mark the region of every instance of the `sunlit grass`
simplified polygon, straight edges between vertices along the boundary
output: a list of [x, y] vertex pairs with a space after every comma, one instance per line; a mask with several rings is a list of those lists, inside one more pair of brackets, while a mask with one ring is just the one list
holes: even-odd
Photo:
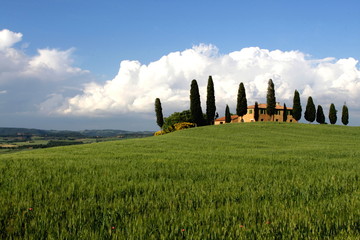
[[157, 137], [47, 149], [0, 155], [0, 238], [5, 239], [21, 238], [40, 239], [233, 239], [358, 239], [360, 235], [360, 183], [359, 144], [360, 128], [323, 125], [260, 123], [250, 123], [205, 127], [185, 130]]

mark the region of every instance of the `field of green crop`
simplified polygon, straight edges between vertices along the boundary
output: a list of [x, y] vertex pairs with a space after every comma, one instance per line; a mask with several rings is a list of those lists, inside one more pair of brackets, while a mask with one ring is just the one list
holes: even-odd
[[246, 123], [204, 127], [184, 130], [156, 137], [36, 150], [0, 155], [0, 239], [340, 239], [360, 239], [360, 128], [325, 125], [273, 123]]

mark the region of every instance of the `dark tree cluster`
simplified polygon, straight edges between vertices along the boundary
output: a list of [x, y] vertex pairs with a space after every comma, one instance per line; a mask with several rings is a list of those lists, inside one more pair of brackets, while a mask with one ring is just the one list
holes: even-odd
[[308, 97], [308, 99], [305, 112], [304, 114], [305, 119], [309, 122], [311, 122], [315, 121], [316, 117], [316, 111], [314, 103], [312, 97], [310, 97], [312, 96]]
[[161, 128], [163, 127], [164, 122], [162, 110], [161, 102], [159, 98], [156, 98], [155, 101], [155, 109], [157, 121], [158, 126]]
[[243, 117], [247, 112], [247, 104], [246, 93], [245, 88], [243, 83], [241, 82], [239, 86], [237, 98], [237, 103], [236, 114], [241, 117]]
[[293, 104], [293, 109], [292, 116], [293, 116], [295, 120], [299, 121], [301, 118], [302, 113], [302, 109], [301, 105], [299, 92], [296, 89], [294, 93]]
[[229, 108], [229, 107], [230, 106], [226, 105], [225, 114], [225, 123], [230, 123], [231, 121], [231, 114]]
[[321, 124], [325, 124], [325, 117], [322, 106], [320, 105], [318, 105], [316, 116], [316, 121]]
[[272, 80], [271, 78], [268, 82], [267, 97], [267, 114], [271, 117], [273, 117], [275, 113], [276, 109], [276, 103], [275, 90], [274, 85]]
[[208, 125], [212, 125], [214, 122], [216, 116], [216, 112], [215, 95], [214, 86], [212, 76], [209, 76], [207, 88], [207, 92], [206, 111], [206, 117], [207, 123]]
[[205, 125], [205, 121], [202, 110], [201, 105], [199, 90], [198, 85], [196, 79], [192, 80], [190, 92], [190, 110], [193, 122], [198, 126], [201, 126]]

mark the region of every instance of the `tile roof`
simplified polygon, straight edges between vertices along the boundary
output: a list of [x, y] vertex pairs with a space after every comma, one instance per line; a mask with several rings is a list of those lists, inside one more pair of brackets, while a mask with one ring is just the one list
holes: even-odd
[[[258, 108], [261, 109], [265, 109], [267, 108], [267, 104], [261, 103], [259, 105], [258, 103]], [[276, 105], [275, 109], [282, 110], [284, 109], [284, 107], [280, 105]], [[255, 105], [251, 105], [246, 108], [250, 109], [254, 109], [255, 107]], [[287, 107], [287, 110], [292, 110], [292, 108]]]
[[[232, 115], [231, 118], [231, 120], [236, 120], [238, 117], [238, 115]], [[225, 121], [225, 116], [220, 118], [219, 118], [214, 121]]]

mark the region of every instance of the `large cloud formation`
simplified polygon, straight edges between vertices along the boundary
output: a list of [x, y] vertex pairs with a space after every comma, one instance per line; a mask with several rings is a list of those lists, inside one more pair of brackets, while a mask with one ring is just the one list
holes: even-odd
[[316, 104], [322, 104], [326, 112], [330, 103], [334, 103], [339, 111], [345, 101], [350, 109], [351, 123], [360, 124], [360, 109], [356, 101], [360, 95], [360, 73], [357, 60], [352, 58], [342, 59], [327, 58], [323, 59], [315, 59], [299, 51], [268, 50], [255, 47], [246, 48], [226, 54], [221, 54], [215, 46], [202, 44], [186, 50], [170, 53], [147, 65], [134, 61], [125, 60], [121, 62], [119, 72], [113, 79], [103, 83], [96, 81], [90, 72], [74, 66], [73, 54], [74, 49], [61, 50], [48, 48], [38, 49], [34, 56], [26, 55], [26, 50], [15, 46], [22, 41], [23, 34], [4, 29], [0, 31], [0, 112], [8, 114], [30, 113], [34, 115], [77, 116], [91, 117], [96, 116], [117, 116], [124, 113], [124, 117], [136, 116], [153, 122], [154, 102], [155, 98], [161, 98], [165, 115], [189, 108], [189, 92], [192, 79], [197, 79], [202, 99], [203, 110], [205, 111], [206, 85], [210, 74], [214, 79], [217, 108], [221, 116], [227, 103], [234, 113], [239, 82], [243, 82], [247, 91], [248, 104], [266, 101], [267, 82], [270, 78], [274, 80], [277, 100], [291, 107], [294, 89], [301, 93], [303, 109], [305, 108], [307, 96], [312, 96]]
[[66, 103], [57, 110], [61, 114], [89, 115], [137, 112], [153, 112], [154, 99], [158, 97], [162, 100], [164, 112], [180, 111], [189, 108], [189, 87], [192, 79], [197, 79], [204, 109], [205, 105], [207, 77], [211, 74], [214, 80], [216, 99], [218, 109], [224, 107], [226, 103], [235, 108], [238, 87], [240, 82], [244, 82], [249, 105], [255, 101], [266, 102], [267, 83], [270, 78], [274, 80], [277, 101], [286, 102], [288, 106], [292, 106], [293, 90], [297, 89], [301, 95], [304, 108], [307, 96], [312, 96], [316, 104], [322, 104], [325, 108], [332, 102], [338, 105], [338, 109], [345, 102], [351, 107], [357, 107], [357, 99], [360, 94], [360, 72], [357, 66], [358, 61], [352, 58], [335, 60], [334, 58], [314, 59], [299, 51], [286, 51], [276, 50], [272, 51], [255, 47], [246, 48], [226, 54], [220, 54], [215, 46], [202, 44], [180, 52], [173, 52], [150, 64], [144, 65], [137, 61], [121, 61], [118, 76], [102, 85], [95, 82], [86, 84], [82, 93], [68, 99]]
[[[45, 48], [43, 49], [37, 49], [37, 54], [33, 56], [26, 55], [26, 49], [18, 48], [14, 45], [22, 41], [23, 34], [13, 32], [7, 29], [0, 30], [0, 92], [2, 96], [0, 108], [1, 112], [12, 113], [36, 112], [44, 106], [49, 106], [45, 111], [49, 111], [50, 105], [48, 100], [46, 104], [42, 103], [48, 98], [58, 97], [57, 100], [65, 101], [64, 97], [72, 96], [79, 91], [69, 93], [68, 89], [76, 86], [81, 89], [82, 84], [88, 80], [89, 72], [73, 66], [74, 62], [72, 56], [74, 49], [63, 50]], [[59, 107], [62, 103], [53, 101], [51, 108]]]

